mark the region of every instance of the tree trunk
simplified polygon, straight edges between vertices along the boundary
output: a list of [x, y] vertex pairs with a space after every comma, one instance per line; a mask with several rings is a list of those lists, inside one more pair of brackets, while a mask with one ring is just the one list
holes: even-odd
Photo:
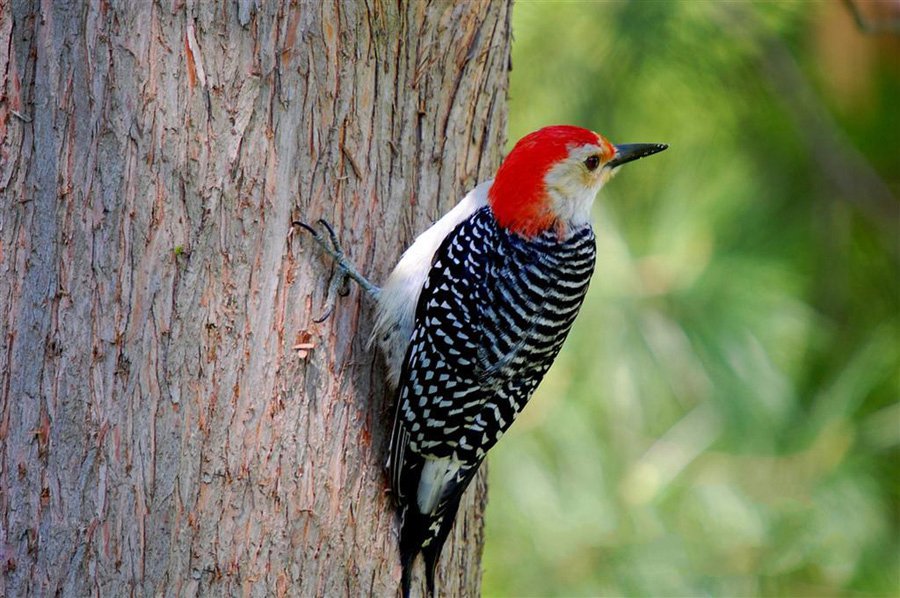
[[[504, 142], [510, 9], [508, 2], [369, 1], [297, 2], [66, 2], [0, 2], [0, 318], [0, 595], [393, 595], [400, 578], [395, 519], [382, 470], [393, 401], [385, 386], [383, 364], [367, 344], [373, 317], [370, 303], [355, 287], [323, 324], [313, 322], [326, 307], [331, 267], [320, 251], [289, 225], [294, 218], [332, 221], [351, 259], [376, 282], [383, 281], [404, 247], [466, 191], [495, 171]], [[482, 477], [468, 494], [439, 569], [442, 595], [478, 595], [485, 485]]]

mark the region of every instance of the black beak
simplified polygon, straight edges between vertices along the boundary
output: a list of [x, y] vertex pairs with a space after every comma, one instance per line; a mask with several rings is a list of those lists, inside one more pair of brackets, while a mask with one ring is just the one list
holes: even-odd
[[658, 153], [668, 148], [668, 144], [646, 143], [631, 144], [614, 145], [616, 152], [614, 156], [605, 166], [609, 168], [615, 168], [629, 162]]

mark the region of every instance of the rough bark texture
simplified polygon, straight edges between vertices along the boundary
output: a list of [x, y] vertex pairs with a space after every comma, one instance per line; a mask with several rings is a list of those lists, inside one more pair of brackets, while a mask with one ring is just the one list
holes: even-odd
[[[291, 232], [291, 218], [325, 218], [334, 223], [352, 259], [377, 282], [383, 279], [407, 243], [497, 165], [504, 139], [510, 8], [508, 2], [325, 2], [195, 1], [0, 2], [0, 452], [0, 595], [352, 595], [393, 595], [400, 577], [394, 522], [382, 468], [393, 397], [386, 396], [381, 361], [366, 347], [372, 311], [355, 287], [323, 325], [312, 321], [324, 309], [331, 267], [309, 240]], [[440, 583], [445, 595], [478, 594], [485, 486], [481, 478], [469, 492], [441, 566]]]

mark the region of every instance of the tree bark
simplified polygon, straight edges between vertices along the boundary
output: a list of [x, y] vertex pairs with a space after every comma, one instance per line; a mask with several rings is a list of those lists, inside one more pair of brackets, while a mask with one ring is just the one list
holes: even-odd
[[[495, 171], [504, 141], [510, 35], [508, 2], [363, 1], [71, 2], [0, 2], [0, 377], [0, 595], [303, 595], [393, 595], [400, 579], [395, 522], [383, 470], [393, 400], [384, 384], [383, 365], [367, 345], [372, 307], [355, 287], [323, 324], [313, 322], [327, 304], [331, 264], [290, 222], [324, 217], [334, 224], [351, 259], [376, 282], [383, 281], [405, 246], [471, 187]], [[438, 573], [443, 595], [478, 595], [485, 486], [482, 476], [468, 493]]]

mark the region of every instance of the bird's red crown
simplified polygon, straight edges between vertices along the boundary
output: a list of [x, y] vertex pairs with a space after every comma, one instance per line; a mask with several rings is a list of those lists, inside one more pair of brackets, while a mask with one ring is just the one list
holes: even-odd
[[598, 145], [607, 160], [616, 150], [605, 138], [587, 129], [566, 125], [544, 127], [523, 137], [504, 160], [497, 173], [489, 192], [489, 201], [499, 225], [526, 236], [533, 236], [554, 226], [556, 222], [556, 216], [549, 208], [545, 179], [548, 172], [555, 164], [566, 158], [573, 147], [588, 145]]

